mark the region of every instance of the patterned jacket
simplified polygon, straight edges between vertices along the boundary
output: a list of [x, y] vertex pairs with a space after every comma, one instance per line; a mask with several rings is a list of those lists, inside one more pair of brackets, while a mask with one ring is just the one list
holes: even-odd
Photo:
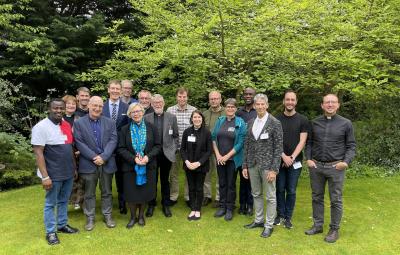
[[[260, 167], [265, 170], [272, 170], [278, 173], [280, 168], [281, 160], [281, 155], [283, 151], [283, 133], [281, 124], [279, 120], [278, 120], [270, 114], [269, 115], [267, 121], [264, 126], [261, 132], [260, 138], [256, 140], [253, 134], [252, 129], [255, 119], [251, 120], [248, 124], [246, 139], [245, 138], [243, 153], [243, 163], [242, 167], [247, 169], [256, 165]], [[261, 139], [262, 134], [264, 134], [263, 139]]]

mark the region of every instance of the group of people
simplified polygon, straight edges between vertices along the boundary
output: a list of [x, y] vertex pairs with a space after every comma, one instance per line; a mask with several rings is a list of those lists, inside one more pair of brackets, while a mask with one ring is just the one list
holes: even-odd
[[[156, 205], [157, 183], [160, 178], [162, 212], [167, 218], [172, 216], [171, 207], [178, 202], [180, 168], [186, 173], [184, 198], [190, 210], [187, 219], [192, 222], [201, 219], [201, 208], [212, 202], [212, 176], [217, 173], [216, 192], [214, 202], [216, 209], [214, 217], [223, 217], [227, 222], [233, 219], [235, 206], [237, 174], [240, 178], [238, 214], [255, 215], [254, 220], [243, 227], [248, 229], [263, 228], [260, 236], [266, 238], [272, 235], [274, 225], [282, 224], [290, 230], [293, 226], [291, 221], [295, 205], [297, 181], [301, 173], [304, 147], [311, 180], [313, 215], [314, 225], [304, 233], [311, 236], [323, 232], [324, 216], [324, 192], [327, 181], [331, 203], [331, 220], [330, 229], [324, 240], [328, 242], [335, 242], [339, 237], [339, 230], [342, 213], [342, 193], [345, 170], [355, 155], [355, 141], [351, 121], [337, 114], [340, 105], [337, 95], [329, 94], [324, 96], [321, 105], [324, 114], [310, 123], [304, 115], [296, 112], [297, 96], [293, 90], [285, 92], [283, 100], [284, 112], [275, 117], [268, 112], [268, 97], [264, 94], [257, 94], [254, 88], [247, 88], [243, 91], [244, 107], [238, 107], [237, 101], [232, 98], [226, 99], [223, 106], [220, 91], [209, 92], [209, 109], [203, 112], [188, 104], [189, 91], [182, 87], [176, 90], [177, 104], [164, 110], [165, 104], [163, 96], [145, 90], [139, 91], [138, 100], [131, 97], [133, 84], [128, 80], [111, 80], [108, 85], [109, 98], [104, 102], [100, 96], [90, 96], [89, 88], [78, 88], [76, 97], [68, 96], [50, 101], [48, 117], [36, 124], [32, 131], [32, 143], [43, 186], [46, 191], [44, 210], [44, 218], [47, 240], [50, 245], [59, 243], [57, 233], [78, 233], [77, 229], [68, 224], [67, 207], [70, 200], [77, 209], [81, 206], [86, 217], [85, 229], [90, 232], [95, 226], [96, 187], [99, 182], [101, 194], [101, 209], [105, 225], [113, 229], [116, 225], [112, 215], [112, 181], [115, 174], [118, 197], [119, 213], [124, 214], [131, 211], [127, 227], [145, 226], [145, 217], [153, 217]], [[266, 200], [266, 211], [264, 214], [264, 196]]]

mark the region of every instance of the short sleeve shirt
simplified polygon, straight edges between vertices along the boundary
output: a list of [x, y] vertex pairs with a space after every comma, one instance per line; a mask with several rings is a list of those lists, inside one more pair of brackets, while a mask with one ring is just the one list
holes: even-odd
[[50, 119], [46, 118], [35, 125], [32, 130], [31, 144], [34, 145], [44, 146], [44, 157], [48, 174], [53, 181], [62, 181], [74, 177], [74, 171], [73, 146], [72, 148], [73, 139], [71, 125], [63, 119], [59, 125], [54, 124]]

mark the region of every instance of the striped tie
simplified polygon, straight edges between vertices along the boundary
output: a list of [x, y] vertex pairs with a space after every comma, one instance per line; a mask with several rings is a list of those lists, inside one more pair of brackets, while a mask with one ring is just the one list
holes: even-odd
[[112, 114], [111, 116], [112, 120], [116, 121], [117, 119], [117, 105], [114, 103], [112, 103]]

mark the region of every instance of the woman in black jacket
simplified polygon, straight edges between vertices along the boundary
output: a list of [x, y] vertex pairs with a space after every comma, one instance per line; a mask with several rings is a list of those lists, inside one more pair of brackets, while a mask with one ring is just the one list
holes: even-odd
[[[133, 121], [121, 128], [119, 134], [117, 154], [120, 156], [122, 162], [124, 197], [131, 212], [131, 217], [129, 222], [126, 227], [131, 229], [136, 222], [141, 226], [145, 226], [144, 213], [144, 208], [146, 203], [154, 199], [156, 192], [156, 157], [162, 149], [157, 138], [154, 126], [143, 119], [144, 109], [139, 103], [133, 103], [129, 106], [127, 114]], [[139, 208], [139, 217], [137, 221], [136, 212]]]
[[201, 212], [200, 212], [203, 199], [203, 187], [206, 173], [209, 171], [209, 158], [212, 152], [211, 132], [205, 127], [204, 118], [201, 112], [195, 109], [192, 114], [190, 119], [192, 126], [188, 128], [183, 132], [181, 146], [181, 150], [180, 150], [183, 163], [183, 167], [186, 173], [189, 191], [189, 198], [191, 210], [187, 220], [197, 220], [201, 218]]

